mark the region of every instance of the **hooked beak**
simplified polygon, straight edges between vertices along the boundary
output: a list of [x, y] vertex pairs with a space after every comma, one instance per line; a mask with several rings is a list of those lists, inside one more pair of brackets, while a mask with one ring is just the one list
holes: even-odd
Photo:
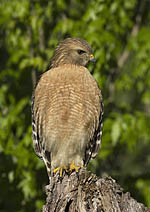
[[94, 54], [90, 54], [90, 58], [89, 61], [94, 62], [95, 62], [95, 59], [93, 55]]

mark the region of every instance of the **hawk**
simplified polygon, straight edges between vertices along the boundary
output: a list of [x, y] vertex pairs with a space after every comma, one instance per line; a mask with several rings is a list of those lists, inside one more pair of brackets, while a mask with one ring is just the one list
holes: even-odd
[[50, 69], [42, 75], [33, 94], [32, 105], [32, 135], [35, 153], [44, 161], [49, 175], [50, 177], [58, 171], [61, 177], [63, 173], [75, 171], [78, 172], [79, 168], [86, 167], [90, 159], [96, 156], [100, 148], [102, 129], [102, 96], [96, 81], [92, 76], [86, 67], [89, 61], [94, 61], [94, 57], [92, 53], [92, 50], [88, 43], [84, 40], [79, 38], [68, 38], [58, 44], [51, 61]]

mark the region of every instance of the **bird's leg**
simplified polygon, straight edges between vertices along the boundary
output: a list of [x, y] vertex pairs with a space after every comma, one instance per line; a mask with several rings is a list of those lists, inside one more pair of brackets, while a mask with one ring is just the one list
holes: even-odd
[[53, 170], [54, 175], [58, 170], [59, 172], [60, 177], [62, 177], [63, 173], [63, 171], [64, 169], [67, 173], [67, 167], [65, 166], [61, 166], [56, 168]]
[[72, 161], [72, 163], [70, 165], [70, 171], [72, 172], [74, 169], [76, 173], [77, 172], [78, 172], [80, 168], [83, 168], [83, 166], [75, 166], [74, 161]]

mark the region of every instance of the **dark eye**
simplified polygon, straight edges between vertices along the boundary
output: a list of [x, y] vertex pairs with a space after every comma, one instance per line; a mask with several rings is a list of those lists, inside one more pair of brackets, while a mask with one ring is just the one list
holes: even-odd
[[77, 50], [78, 54], [82, 55], [81, 54], [85, 53], [86, 52], [80, 49]]

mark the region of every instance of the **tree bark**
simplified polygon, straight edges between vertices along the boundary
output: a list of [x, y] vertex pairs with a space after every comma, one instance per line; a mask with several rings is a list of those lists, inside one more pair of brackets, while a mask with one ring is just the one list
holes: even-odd
[[50, 178], [50, 184], [46, 186], [46, 192], [47, 196], [46, 203], [43, 207], [42, 212], [148, 212], [149, 210], [143, 204], [139, 203], [131, 197], [129, 192], [124, 193], [122, 188], [115, 182], [115, 180], [110, 177], [100, 178], [84, 169], [81, 169], [78, 174], [74, 172], [70, 175], [66, 175], [61, 179], [58, 174]]

